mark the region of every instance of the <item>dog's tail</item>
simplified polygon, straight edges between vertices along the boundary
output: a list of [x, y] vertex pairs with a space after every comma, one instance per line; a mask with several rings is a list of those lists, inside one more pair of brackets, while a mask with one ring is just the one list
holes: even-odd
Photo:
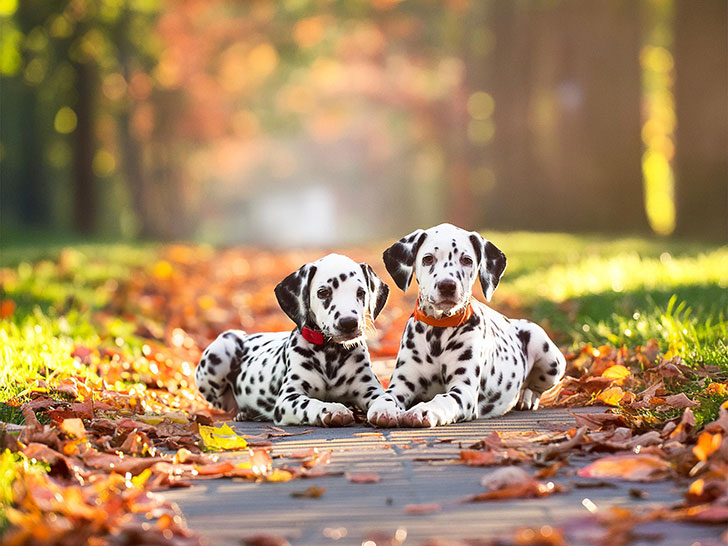
[[238, 408], [232, 389], [231, 380], [238, 375], [244, 351], [244, 338], [246, 334], [243, 330], [228, 330], [216, 338], [205, 350], [195, 372], [195, 380], [198, 390], [207, 401], [215, 407], [222, 410], [237, 412]]

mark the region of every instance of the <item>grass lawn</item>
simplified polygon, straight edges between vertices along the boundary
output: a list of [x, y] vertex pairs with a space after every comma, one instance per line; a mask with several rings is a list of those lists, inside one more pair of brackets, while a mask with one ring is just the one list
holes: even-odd
[[[608, 344], [633, 348], [654, 339], [663, 353], [680, 355], [688, 365], [715, 365], [728, 375], [728, 248], [641, 238], [614, 239], [563, 234], [518, 232], [488, 234], [508, 256], [508, 267], [493, 302], [542, 323], [550, 330], [563, 348]], [[158, 245], [103, 244], [45, 245], [38, 243], [30, 245], [10, 244], [3, 249], [1, 274], [3, 310], [0, 322], [0, 342], [3, 364], [0, 374], [0, 403], [21, 394], [40, 377], [49, 383], [75, 375], [95, 374], [92, 368], [83, 365], [73, 350], [77, 347], [106, 347], [131, 357], [138, 356], [146, 340], [133, 333], [139, 329], [134, 316], [107, 316], [100, 322], [97, 316], [115, 298], [124, 298], [123, 286], [135, 270], [154, 277], [168, 263], [160, 258], [163, 248]], [[379, 244], [369, 260], [376, 261]]]

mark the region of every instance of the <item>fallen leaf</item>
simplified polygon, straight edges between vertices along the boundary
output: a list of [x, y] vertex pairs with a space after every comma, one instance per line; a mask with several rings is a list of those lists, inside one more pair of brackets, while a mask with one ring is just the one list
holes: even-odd
[[624, 379], [630, 376], [630, 371], [625, 366], [621, 365], [613, 365], [605, 370], [602, 374], [602, 377], [614, 380], [615, 384], [619, 385], [623, 383]]
[[676, 408], [683, 409], [689, 407], [694, 407], [698, 405], [698, 403], [691, 400], [683, 393], [677, 393], [679, 394], [672, 395], [665, 397], [664, 402], [671, 407]]
[[578, 475], [583, 477], [603, 479], [608, 477], [630, 481], [657, 481], [665, 478], [669, 475], [670, 465], [665, 461], [652, 455], [641, 454], [631, 454], [629, 455], [615, 455], [602, 458], [579, 470]]
[[199, 433], [202, 438], [205, 449], [214, 451], [229, 450], [244, 449], [248, 447], [246, 440], [238, 435], [228, 424], [224, 424], [219, 427], [199, 425]]
[[464, 450], [460, 452], [460, 460], [471, 466], [488, 466], [495, 465], [500, 462], [493, 451], [484, 451]]
[[346, 472], [345, 476], [350, 482], [355, 483], [376, 483], [380, 482], [380, 474], [373, 472]]
[[326, 490], [326, 487], [312, 486], [302, 491], [295, 491], [290, 494], [291, 497], [298, 498], [319, 498], [323, 495]]
[[499, 468], [490, 472], [482, 477], [480, 482], [482, 486], [492, 491], [502, 489], [517, 484], [533, 481], [533, 477], [527, 472], [519, 467], [511, 466]]
[[77, 418], [72, 418], [68, 419], [64, 419], [59, 426], [60, 430], [72, 438], [80, 439], [84, 439], [86, 436], [86, 432], [85, 428], [81, 419]]
[[425, 515], [440, 512], [442, 509], [442, 505], [437, 503], [427, 503], [423, 504], [409, 504], [404, 507], [404, 512], [408, 514]]
[[601, 392], [597, 397], [597, 399], [609, 405], [618, 406], [625, 394], [621, 387], [615, 386], [616, 387], [611, 387]]
[[699, 437], [697, 443], [692, 450], [696, 457], [701, 461], [705, 461], [716, 451], [721, 447], [722, 435], [719, 433], [712, 434], [708, 432], [703, 432]]

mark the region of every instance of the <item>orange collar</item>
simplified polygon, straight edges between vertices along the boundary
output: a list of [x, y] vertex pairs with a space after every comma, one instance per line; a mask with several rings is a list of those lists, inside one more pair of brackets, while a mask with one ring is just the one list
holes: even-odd
[[467, 306], [458, 314], [439, 319], [427, 315], [419, 308], [419, 300], [417, 301], [415, 309], [412, 315], [416, 321], [420, 321], [430, 326], [445, 328], [443, 327], [456, 327], [463, 324], [469, 320], [473, 312], [472, 303], [472, 299]]

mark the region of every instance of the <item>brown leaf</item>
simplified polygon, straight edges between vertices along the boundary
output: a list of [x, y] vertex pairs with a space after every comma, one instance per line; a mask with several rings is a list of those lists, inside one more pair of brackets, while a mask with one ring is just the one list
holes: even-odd
[[312, 486], [302, 491], [295, 491], [290, 494], [291, 497], [298, 498], [319, 498], [323, 495], [326, 490], [326, 487]]
[[665, 397], [665, 403], [670, 406], [674, 408], [685, 409], [683, 408], [694, 407], [699, 404], [691, 400], [683, 393], [679, 393]]

